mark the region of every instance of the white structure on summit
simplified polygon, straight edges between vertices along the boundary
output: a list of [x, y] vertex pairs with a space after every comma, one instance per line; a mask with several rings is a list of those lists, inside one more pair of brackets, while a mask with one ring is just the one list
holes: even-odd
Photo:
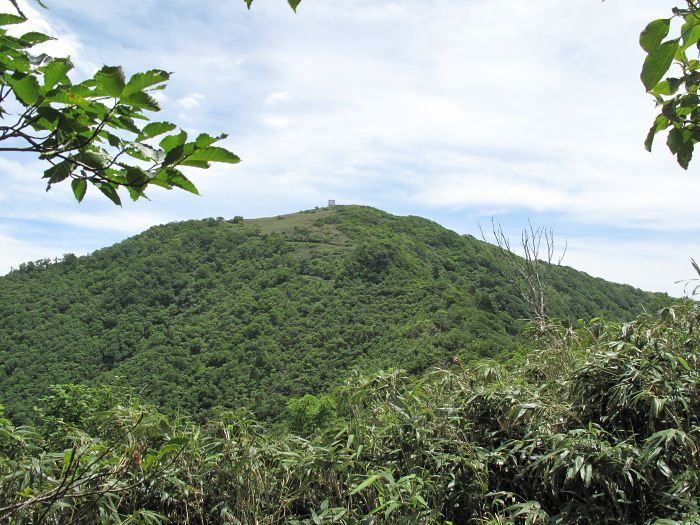
[[335, 206], [336, 202], [334, 199], [329, 199], [328, 202], [328, 207], [330, 207]]

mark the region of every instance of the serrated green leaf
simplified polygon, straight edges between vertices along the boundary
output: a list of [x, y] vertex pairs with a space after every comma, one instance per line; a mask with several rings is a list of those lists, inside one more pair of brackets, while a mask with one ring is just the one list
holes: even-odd
[[71, 183], [72, 190], [77, 201], [80, 202], [82, 201], [86, 193], [87, 187], [87, 181], [81, 178], [79, 179], [74, 179]]
[[21, 78], [11, 77], [8, 79], [8, 83], [14, 92], [15, 96], [26, 106], [30, 106], [37, 102], [40, 92], [38, 81], [34, 76], [26, 75]]
[[146, 125], [137, 139], [137, 141], [140, 141], [155, 137], [164, 133], [166, 133], [176, 129], [176, 125], [169, 122], [153, 122]]
[[155, 98], [144, 92], [141, 91], [133, 93], [128, 96], [122, 96], [119, 102], [141, 109], [146, 109], [152, 111], [159, 111], [160, 107]]
[[201, 148], [205, 148], [223, 139], [227, 138], [227, 134], [223, 134], [217, 137], [213, 137], [205, 133], [202, 133], [196, 138], [195, 143], [197, 147]]
[[21, 40], [30, 44], [30, 45], [34, 45], [42, 43], [48, 41], [52, 40], [56, 40], [55, 38], [45, 34], [38, 32], [29, 32], [22, 35], [19, 40]]
[[182, 145], [186, 142], [187, 138], [187, 134], [183, 129], [177, 134], [169, 135], [162, 139], [159, 144], [164, 151], [168, 153], [175, 148]]
[[168, 81], [171, 74], [165, 71], [155, 69], [145, 72], [134, 74], [129, 80], [122, 92], [122, 97], [127, 97], [143, 90], [147, 88]]
[[108, 95], [115, 98], [119, 98], [126, 85], [124, 72], [121, 66], [103, 66], [95, 75], [95, 80], [97, 83], [104, 91]]
[[66, 79], [66, 75], [73, 67], [73, 65], [69, 59], [64, 58], [60, 58], [52, 61], [39, 69], [43, 74], [44, 80], [43, 84], [44, 92], [46, 92], [54, 87], [59, 81]]
[[51, 185], [62, 181], [69, 177], [74, 170], [76, 166], [72, 161], [64, 160], [44, 171], [43, 178], [48, 179], [48, 185], [51, 186]]
[[18, 24], [22, 23], [26, 21], [25, 17], [13, 14], [5, 13], [0, 13], [0, 25], [7, 25]]
[[167, 170], [168, 176], [168, 181], [171, 185], [176, 186], [180, 188], [195, 194], [200, 195], [195, 185], [183, 174], [179, 170], [171, 169]]
[[670, 67], [679, 44], [679, 40], [677, 39], [662, 43], [647, 56], [644, 62], [641, 75], [641, 79], [647, 91], [651, 91], [656, 86], [666, 73]]
[[692, 13], [687, 16], [681, 29], [682, 41], [682, 49], [686, 49], [695, 44], [697, 44], [700, 39], [700, 18], [696, 13]]
[[97, 183], [95, 184], [102, 193], [106, 196], [116, 205], [121, 206], [121, 200], [115, 188], [109, 184], [105, 183]]
[[240, 162], [240, 158], [231, 152], [221, 147], [212, 146], [195, 150], [188, 158], [188, 160], [195, 161], [220, 162], [234, 164]]
[[670, 124], [669, 120], [665, 116], [661, 114], [656, 117], [654, 124], [649, 131], [645, 141], [645, 147], [647, 151], [651, 151], [654, 138], [657, 133], [662, 130], [667, 128]]
[[659, 19], [651, 22], [647, 25], [645, 29], [641, 32], [639, 40], [640, 46], [648, 53], [650, 53], [659, 47], [664, 38], [668, 35], [670, 28], [670, 19]]
[[193, 160], [186, 160], [184, 161], [179, 163], [179, 165], [193, 167], [201, 169], [207, 169], [210, 167], [210, 163], [205, 161]]

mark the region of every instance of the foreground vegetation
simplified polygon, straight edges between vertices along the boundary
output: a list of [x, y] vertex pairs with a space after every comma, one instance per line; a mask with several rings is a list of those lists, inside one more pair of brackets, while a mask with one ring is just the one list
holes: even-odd
[[[533, 344], [540, 349], [509, 368], [489, 362], [470, 368], [457, 361], [449, 370], [435, 369], [417, 380], [395, 371], [355, 377], [328, 397], [305, 397], [290, 403], [285, 424], [269, 427], [253, 421], [245, 411], [223, 411], [202, 426], [166, 417], [110, 388], [58, 387], [40, 403], [41, 425], [14, 427], [5, 419], [0, 430], [0, 519], [13, 523], [228, 523], [232, 524], [411, 523], [572, 524], [630, 523], [662, 525], [700, 523], [700, 362], [700, 307], [686, 302], [622, 325], [596, 319], [567, 330], [555, 324]], [[117, 400], [122, 404], [100, 413], [101, 404]]]
[[[369, 372], [398, 366], [416, 376], [433, 366], [446, 366], [456, 355], [465, 362], [480, 358], [505, 356], [521, 350], [522, 319], [529, 315], [528, 307], [498, 272], [492, 246], [417, 217], [398, 217], [367, 207], [345, 206], [259, 220], [213, 219], [162, 225], [88, 257], [65, 256], [61, 262], [41, 261], [26, 264], [0, 280], [0, 403], [5, 403], [8, 416], [19, 423], [31, 420], [36, 399], [46, 394], [49, 384], [89, 382], [134, 388], [145, 399], [172, 413], [188, 413], [204, 421], [218, 404], [229, 408], [248, 407], [261, 419], [277, 419], [289, 398], [323, 391], [342, 382], [353, 368]], [[546, 277], [552, 284], [551, 315], [572, 320], [600, 315], [610, 320], [629, 320], [643, 310], [656, 311], [667, 297], [596, 279], [567, 267], [550, 267]]]

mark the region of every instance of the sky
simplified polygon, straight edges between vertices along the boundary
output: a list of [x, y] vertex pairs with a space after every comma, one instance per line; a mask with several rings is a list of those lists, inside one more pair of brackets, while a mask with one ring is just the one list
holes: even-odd
[[258, 217], [279, 215], [325, 205], [327, 201], [374, 206], [394, 214], [424, 216], [462, 234], [480, 235], [478, 225], [494, 217], [515, 240], [528, 222], [552, 228], [560, 245], [569, 242], [564, 263], [596, 276], [648, 290], [683, 295], [681, 280], [694, 277], [689, 259], [700, 256], [700, 216], [696, 200], [700, 194], [700, 159], [682, 171], [659, 138], [652, 154], [642, 144], [657, 110], [638, 79], [644, 56], [637, 35], [651, 19], [668, 17], [676, 1], [636, 0], [631, 10], [629, 1], [562, 0], [303, 0], [295, 15], [283, 0], [256, 0], [249, 12], [242, 0], [119, 0], [50, 0], [48, 10], [28, 5], [31, 26], [58, 37], [44, 49], [58, 56], [70, 55], [76, 66], [74, 81], [92, 74], [103, 65], [122, 65], [128, 74], [155, 68], [174, 72], [167, 89], [158, 95], [163, 109], [156, 119], [174, 121], [189, 132], [228, 133], [225, 145], [243, 159], [241, 163], [188, 172], [202, 196], [155, 188], [146, 199], [116, 207], [93, 188], [79, 205], [65, 183], [46, 191], [41, 175], [45, 166], [34, 157], [11, 155], [0, 156], [0, 275], [25, 261], [71, 253], [86, 254], [164, 222], [211, 217]]

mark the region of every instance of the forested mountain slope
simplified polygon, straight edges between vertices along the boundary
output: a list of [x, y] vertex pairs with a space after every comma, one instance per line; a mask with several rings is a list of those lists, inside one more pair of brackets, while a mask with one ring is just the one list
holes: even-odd
[[[482, 356], [506, 355], [515, 350], [527, 307], [494, 269], [493, 247], [469, 236], [462, 236], [419, 217], [398, 217], [367, 207], [343, 206], [266, 219], [240, 220], [207, 219], [162, 225], [86, 257], [65, 256], [58, 264], [28, 264], [0, 279], [0, 402], [17, 422], [31, 417], [33, 404], [50, 383], [95, 382], [132, 386], [143, 397], [165, 408], [203, 416], [211, 406], [246, 406], [261, 418], [275, 417], [289, 397], [324, 390], [346, 377], [352, 368], [371, 370], [396, 366], [417, 373], [432, 365], [449, 363], [456, 355], [466, 360]], [[567, 267], [552, 267], [549, 277], [557, 291], [552, 302], [552, 314], [562, 318], [602, 317], [626, 321], [644, 309], [653, 310], [669, 298], [597, 279]]]

